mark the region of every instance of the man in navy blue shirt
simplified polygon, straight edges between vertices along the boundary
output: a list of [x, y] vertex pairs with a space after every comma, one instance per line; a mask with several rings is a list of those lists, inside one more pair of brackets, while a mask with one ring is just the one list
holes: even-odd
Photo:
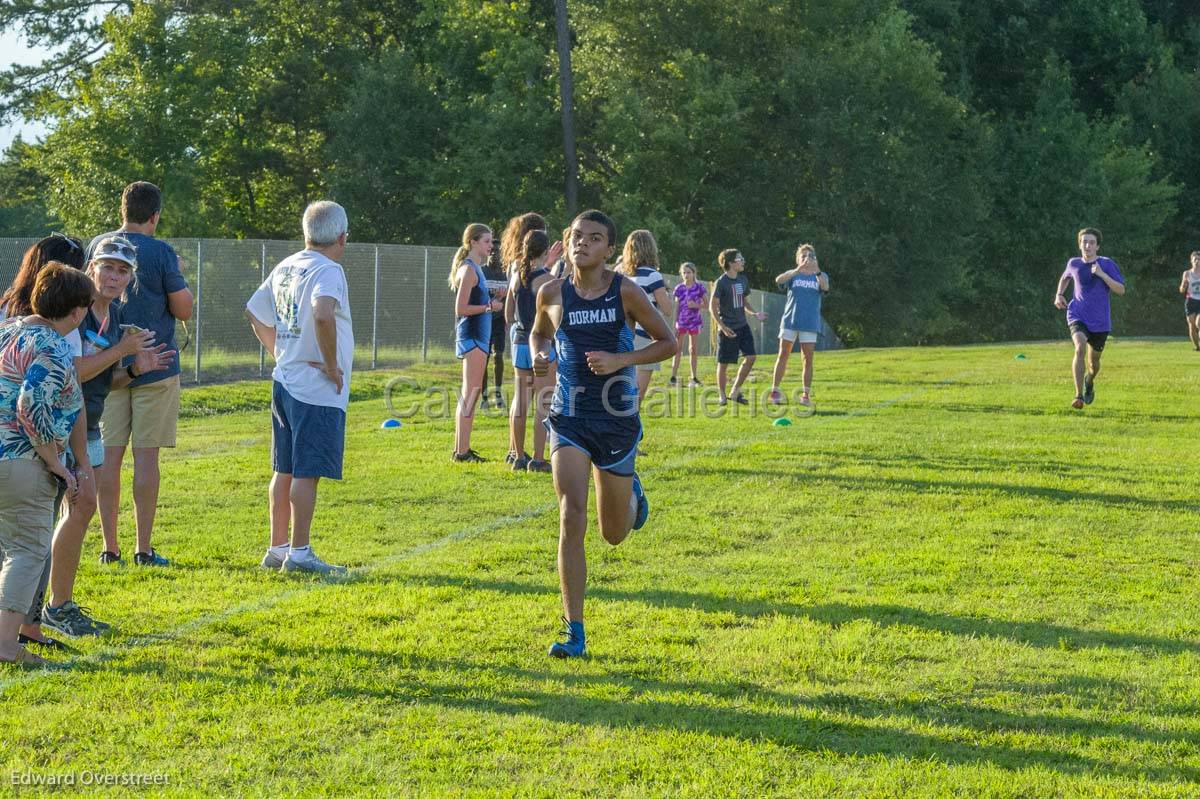
[[[120, 469], [127, 445], [132, 445], [134, 461], [133, 487], [137, 537], [134, 560], [136, 565], [165, 566], [169, 562], [153, 549], [151, 541], [160, 483], [159, 448], [175, 446], [180, 396], [180, 368], [178, 354], [166, 368], [144, 374], [130, 373], [132, 381], [128, 387], [110, 392], [101, 422], [106, 462], [114, 467], [104, 471], [97, 487], [101, 523], [108, 540], [116, 540], [120, 489]], [[117, 234], [132, 242], [137, 275], [122, 310], [124, 324], [154, 331], [156, 344], [166, 344], [168, 350], [178, 350], [174, 336], [176, 320], [187, 321], [193, 314], [193, 297], [181, 273], [179, 257], [170, 245], [153, 237], [161, 217], [162, 194], [156, 185], [140, 181], [126, 186], [121, 197], [122, 228], [95, 237], [88, 249], [88, 257], [101, 240]]]

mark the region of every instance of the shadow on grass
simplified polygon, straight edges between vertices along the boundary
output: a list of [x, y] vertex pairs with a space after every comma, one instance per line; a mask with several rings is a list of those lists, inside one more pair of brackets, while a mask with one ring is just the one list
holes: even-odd
[[[616, 602], [634, 602], [652, 606], [731, 614], [752, 618], [776, 615], [810, 620], [836, 627], [859, 620], [868, 620], [882, 627], [907, 627], [954, 636], [1001, 638], [1036, 647], [1058, 649], [1106, 648], [1143, 650], [1171, 654], [1200, 654], [1200, 642], [1133, 633], [1120, 633], [1073, 627], [1046, 622], [981, 618], [933, 612], [900, 605], [825, 603], [809, 605], [761, 600], [748, 600], [666, 589], [628, 591], [600, 586], [588, 588], [588, 598]], [[408, 578], [410, 582], [431, 587], [452, 586], [466, 590], [528, 595], [546, 595], [547, 587], [508, 581], [495, 581], [428, 575]]]
[[[769, 475], [776, 478], [790, 476], [808, 483], [832, 483], [852, 489], [874, 492], [886, 490], [915, 494], [973, 494], [1000, 493], [1016, 498], [1035, 498], [1065, 504], [1083, 501], [1127, 510], [1136, 505], [1160, 511], [1200, 512], [1200, 504], [1190, 500], [1158, 499], [1125, 494], [989, 481], [938, 480], [895, 477], [884, 474], [875, 474], [867, 476], [846, 476], [823, 471], [815, 475], [798, 470], [793, 472], [773, 467]], [[688, 472], [691, 477], [703, 476], [721, 480], [729, 480], [739, 477], [747, 479], [762, 479], [765, 471], [760, 467], [750, 468], [724, 465], [719, 467], [696, 466]], [[978, 473], [990, 473], [986, 467], [981, 466]], [[1078, 509], [1070, 509], [1074, 515]]]
[[[1066, 774], [1119, 775], [1140, 780], [1195, 779], [1195, 770], [1158, 764], [1127, 765], [1098, 759], [1066, 750], [1080, 739], [1115, 737], [1160, 744], [1179, 742], [1180, 737], [1134, 724], [1097, 721], [1041, 713], [1025, 714], [997, 710], [966, 702], [861, 697], [838, 693], [788, 694], [743, 681], [668, 680], [636, 673], [645, 663], [594, 657], [573, 673], [569, 664], [533, 668], [509, 663], [455, 658], [441, 659], [352, 645], [308, 646], [277, 642], [255, 644], [258, 663], [233, 674], [182, 667], [180, 680], [221, 683], [231, 691], [280, 678], [296, 679], [325, 663], [355, 663], [344, 678], [307, 695], [310, 701], [365, 702], [434, 705], [455, 710], [538, 718], [557, 723], [609, 728], [619, 733], [632, 730], [678, 732], [723, 737], [751, 744], [767, 743], [792, 749], [860, 757], [889, 757], [968, 765], [986, 763], [1017, 772], [1035, 765]], [[1026, 739], [1032, 734], [1065, 737], [1062, 750], [995, 740], [1001, 736]], [[167, 663], [135, 665], [130, 671], [150, 675], [171, 671]], [[935, 731], [913, 731], [916, 726], [935, 727]]]

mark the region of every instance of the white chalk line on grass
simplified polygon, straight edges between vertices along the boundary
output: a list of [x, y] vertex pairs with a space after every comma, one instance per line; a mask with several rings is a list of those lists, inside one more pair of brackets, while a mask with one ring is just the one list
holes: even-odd
[[[64, 661], [66, 669], [52, 668], [19, 673], [0, 681], [0, 696], [12, 688], [31, 683], [49, 676], [70, 674], [70, 667], [86, 665], [100, 666], [134, 651], [158, 644], [176, 641], [194, 632], [242, 615], [267, 610], [302, 595], [325, 588], [353, 583], [376, 571], [461, 541], [465, 541], [508, 526], [532, 520], [555, 509], [557, 502], [548, 502], [422, 543], [386, 557], [369, 566], [354, 568], [343, 578], [310, 581], [289, 590], [236, 604], [223, 610], [203, 615], [161, 633], [133, 636], [85, 655]], [[702, 458], [725, 453], [765, 440], [778, 433], [773, 429], [730, 442], [645, 470], [646, 474], [679, 468]], [[867, 416], [920, 396], [933, 389], [954, 384], [968, 373], [961, 373], [918, 390], [839, 416], [819, 416], [806, 424]]]

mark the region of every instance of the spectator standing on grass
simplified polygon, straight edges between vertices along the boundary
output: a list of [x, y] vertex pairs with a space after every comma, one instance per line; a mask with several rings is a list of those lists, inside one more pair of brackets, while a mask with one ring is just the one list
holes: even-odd
[[697, 279], [696, 265], [688, 261], [680, 265], [679, 272], [682, 282], [675, 287], [673, 295], [676, 312], [675, 324], [678, 347], [672, 362], [672, 373], [669, 382], [671, 386], [677, 385], [677, 376], [685, 340], [688, 344], [691, 376], [690, 386], [701, 386], [697, 373], [698, 361], [697, 340], [702, 324], [702, 312], [708, 293], [706, 285]]
[[[151, 346], [152, 331], [144, 331], [123, 335], [119, 300], [124, 297], [133, 280], [136, 263], [132, 244], [120, 236], [100, 241], [86, 270], [96, 292], [79, 330], [83, 339], [83, 355], [75, 361], [85, 404], [87, 458], [98, 481], [103, 473], [104, 450], [99, 427], [107, 395], [113, 386], [123, 387], [138, 375], [164, 368], [176, 354], [163, 345]], [[53, 542], [49, 580], [49, 600], [42, 614], [43, 624], [67, 636], [99, 635], [109, 628], [108, 624], [94, 620], [74, 599], [75, 581], [86, 531], [96, 507], [95, 502], [83, 502], [83, 480], [80, 472], [80, 493], [65, 521], [56, 530]], [[107, 541], [100, 563], [111, 563], [115, 541]]]
[[[1082, 256], [1070, 259], [1057, 285], [1054, 303], [1056, 308], [1067, 311], [1067, 321], [1074, 345], [1073, 374], [1076, 395], [1071, 406], [1077, 410], [1093, 402], [1095, 394], [1095, 379], [1100, 369], [1100, 360], [1111, 330], [1110, 294], [1124, 295], [1126, 290], [1122, 275], [1115, 261], [1098, 255], [1100, 232], [1091, 228], [1079, 230], [1076, 238]], [[1074, 283], [1073, 297], [1068, 304], [1065, 293], [1068, 282]]]
[[[135, 376], [127, 387], [112, 390], [106, 401], [101, 427], [107, 465], [98, 488], [101, 523], [106, 541], [117, 542], [121, 483], [121, 467], [127, 446], [131, 446], [134, 460], [133, 489], [137, 543], [133, 562], [142, 566], [166, 566], [169, 562], [151, 546], [161, 480], [159, 464], [161, 448], [175, 448], [180, 398], [180, 366], [177, 354], [166, 368]], [[156, 185], [141, 181], [128, 184], [121, 195], [122, 228], [96, 237], [88, 248], [87, 261], [91, 261], [101, 240], [120, 235], [133, 246], [137, 266], [135, 283], [123, 307], [123, 323], [153, 332], [155, 344], [166, 345], [165, 350], [176, 351], [175, 332], [176, 320], [187, 321], [193, 314], [193, 297], [181, 272], [179, 257], [171, 246], [155, 237], [162, 210], [162, 194]], [[110, 546], [118, 563], [121, 549], [112, 550]]]
[[[742, 273], [745, 263], [742, 253], [735, 249], [726, 249], [719, 254], [718, 262], [724, 273], [715, 282], [708, 308], [718, 331], [717, 376], [720, 405], [725, 405], [729, 398], [740, 404], [749, 404], [740, 391], [756, 360], [755, 341], [746, 316], [748, 311], [761, 321], [766, 315], [756, 311], [748, 303], [749, 283]], [[735, 379], [732, 389], [726, 394], [728, 364], [737, 364], [739, 353], [745, 357]]]
[[[502, 389], [507, 330], [506, 321], [503, 313], [496, 312], [491, 315], [492, 321], [490, 347], [490, 357], [494, 367], [494, 382], [491, 405], [499, 409], [505, 407]], [[501, 260], [499, 243], [494, 241], [493, 248], [483, 269], [486, 280], [489, 298], [503, 305], [508, 288], [506, 267]], [[486, 407], [488, 390], [488, 371], [485, 367], [481, 395], [481, 406]]]
[[93, 298], [93, 283], [80, 271], [54, 261], [39, 272], [30, 297], [33, 313], [0, 326], [0, 661], [41, 667], [49, 662], [22, 647], [19, 631], [34, 600], [51, 546], [55, 503], [60, 486], [71, 504], [79, 496], [75, 473], [67, 468], [63, 457], [66, 443], [83, 408], [83, 398], [75, 372], [74, 355], [64, 337], [79, 326]]
[[452, 260], [449, 277], [450, 288], [455, 294], [455, 325], [456, 355], [462, 362], [462, 379], [461, 392], [456, 411], [455, 440], [452, 455], [453, 462], [480, 463], [486, 460], [469, 446], [476, 405], [481, 395], [491, 343], [492, 327], [492, 313], [503, 311], [503, 304], [489, 296], [486, 278], [482, 266], [492, 249], [493, 232], [483, 223], [471, 223], [463, 230], [462, 243]]
[[1185, 296], [1185, 316], [1187, 321], [1189, 338], [1195, 350], [1200, 352], [1200, 251], [1193, 251], [1190, 255], [1191, 268], [1183, 272], [1179, 292]]
[[821, 312], [823, 296], [829, 291], [829, 276], [820, 269], [814, 245], [801, 244], [796, 253], [796, 266], [776, 276], [775, 281], [788, 292], [784, 314], [780, 325], [778, 354], [773, 373], [773, 385], [767, 401], [776, 404], [782, 403], [784, 398], [780, 388], [793, 347], [799, 346], [803, 363], [801, 405], [810, 406], [814, 353], [821, 325]]
[[246, 304], [253, 331], [265, 349], [273, 353], [275, 364], [272, 374], [272, 478], [269, 488], [270, 545], [260, 564], [265, 569], [323, 574], [344, 573], [347, 568], [326, 563], [313, 552], [310, 541], [319, 479], [342, 479], [345, 430], [354, 347], [347, 279], [341, 263], [348, 237], [348, 219], [343, 207], [328, 200], [311, 203], [301, 218], [306, 248], [279, 263]]
[[[54, 233], [36, 242], [25, 252], [13, 282], [0, 299], [0, 320], [22, 318], [33, 314], [32, 297], [38, 276], [47, 265], [56, 262], [82, 269], [84, 254], [81, 242], [59, 233]], [[76, 470], [80, 489], [74, 502], [59, 516], [63, 498], [61, 491], [54, 503], [56, 527], [77, 531], [81, 537], [96, 506], [96, 486], [86, 446], [86, 421], [80, 413], [71, 432], [66, 452], [67, 466]], [[47, 551], [46, 558], [34, 597], [20, 631], [20, 643], [65, 648], [61, 643], [44, 635], [41, 628], [45, 595], [51, 571], [51, 553]], [[82, 354], [80, 331], [72, 328], [64, 337], [77, 368]], [[73, 458], [72, 449], [81, 453], [78, 459]]]

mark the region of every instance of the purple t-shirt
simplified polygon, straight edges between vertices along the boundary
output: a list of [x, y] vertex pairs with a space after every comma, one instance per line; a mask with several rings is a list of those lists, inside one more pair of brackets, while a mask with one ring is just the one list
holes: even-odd
[[[1069, 260], [1061, 277], [1069, 277], [1073, 283], [1073, 297], [1067, 307], [1067, 324], [1079, 322], [1086, 326], [1091, 333], [1111, 332], [1110, 302], [1110, 289], [1104, 281], [1091, 273], [1091, 264], [1078, 257]], [[1111, 259], [1102, 256], [1097, 258], [1100, 267], [1111, 278], [1124, 286], [1124, 281], [1117, 264]]]
[[688, 307], [689, 302], [700, 303], [702, 308], [707, 294], [707, 289], [704, 283], [697, 281], [689, 288], [685, 282], [677, 285], [673, 293], [678, 311], [676, 325], [678, 329], [695, 330], [700, 328], [702, 324], [701, 310]]

